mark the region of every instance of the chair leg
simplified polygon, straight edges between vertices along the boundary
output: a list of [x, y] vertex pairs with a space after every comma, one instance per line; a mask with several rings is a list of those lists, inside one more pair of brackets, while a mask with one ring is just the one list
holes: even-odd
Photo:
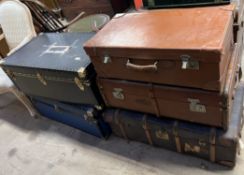
[[32, 117], [37, 117], [37, 113], [38, 114], [36, 110], [34, 108], [29, 99], [21, 92], [16, 88], [14, 86], [11, 91], [18, 99], [18, 100], [22, 102], [23, 104], [27, 109]]

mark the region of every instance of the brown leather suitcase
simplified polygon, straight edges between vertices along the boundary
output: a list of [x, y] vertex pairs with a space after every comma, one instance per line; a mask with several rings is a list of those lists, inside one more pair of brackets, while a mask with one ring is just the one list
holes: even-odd
[[99, 76], [106, 78], [114, 78], [172, 85], [198, 88], [223, 92], [225, 79], [229, 62], [233, 47], [233, 20], [235, 5], [222, 6], [197, 8], [157, 10], [117, 15], [100, 31], [91, 39], [85, 43], [84, 47], [91, 59]]
[[238, 83], [240, 70], [239, 44], [236, 44], [235, 50], [232, 55], [232, 57], [227, 74], [225, 84], [224, 91], [221, 95], [217, 92], [188, 88], [183, 88], [153, 84], [149, 83], [143, 83], [120, 80], [99, 78], [98, 81], [101, 93], [107, 106], [122, 108], [148, 113], [155, 114], [158, 116], [164, 116], [208, 125], [220, 127], [227, 129], [229, 121], [229, 113], [231, 110], [235, 87]]

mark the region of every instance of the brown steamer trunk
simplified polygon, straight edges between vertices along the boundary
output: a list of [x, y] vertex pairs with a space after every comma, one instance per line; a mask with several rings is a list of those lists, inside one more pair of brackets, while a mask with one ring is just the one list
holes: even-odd
[[223, 92], [225, 78], [233, 47], [233, 35], [234, 5], [223, 6], [198, 8], [157, 10], [117, 15], [100, 31], [84, 45], [86, 51], [91, 58], [97, 72], [100, 77], [122, 79], [153, 83], [190, 87]]
[[159, 85], [148, 83], [142, 83], [120, 80], [99, 78], [98, 81], [99, 87], [105, 101], [108, 106], [129, 109], [142, 112], [155, 114], [158, 116], [164, 116], [208, 125], [220, 127], [227, 129], [229, 121], [229, 113], [231, 110], [235, 86], [238, 84], [240, 67], [239, 66], [240, 61], [239, 52], [239, 44], [235, 44], [235, 51], [233, 52], [231, 62], [230, 62], [224, 89], [222, 95], [217, 92], [200, 90], [199, 89], [183, 88]]

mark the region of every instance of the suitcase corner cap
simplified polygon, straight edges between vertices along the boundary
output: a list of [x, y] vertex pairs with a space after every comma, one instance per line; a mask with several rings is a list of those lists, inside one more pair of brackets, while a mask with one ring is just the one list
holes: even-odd
[[77, 72], [79, 77], [81, 78], [85, 78], [86, 76], [86, 71], [84, 67], [81, 67]]

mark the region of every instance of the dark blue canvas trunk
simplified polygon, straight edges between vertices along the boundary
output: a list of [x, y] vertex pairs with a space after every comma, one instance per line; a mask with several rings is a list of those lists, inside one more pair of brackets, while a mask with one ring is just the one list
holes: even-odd
[[111, 131], [110, 128], [107, 123], [104, 122], [101, 116], [101, 111], [99, 111], [90, 105], [82, 105], [62, 103], [57, 101], [35, 97], [31, 97], [33, 104], [40, 114], [46, 117], [68, 125], [78, 129], [92, 135], [96, 136], [100, 138], [106, 138], [110, 135]]
[[235, 95], [235, 99], [233, 103], [233, 108], [231, 113], [232, 117], [227, 131], [204, 125], [193, 124], [191, 123], [164, 118], [157, 118], [156, 116], [132, 111], [115, 109], [107, 109], [104, 113], [104, 120], [110, 123], [113, 133], [118, 136], [123, 137], [128, 140], [135, 140], [171, 150], [189, 154], [228, 166], [234, 167], [238, 150], [239, 142], [241, 135], [243, 112], [243, 104], [244, 86], [242, 85], [237, 88]]
[[87, 54], [81, 46], [89, 39], [96, 34], [94, 33], [45, 33], [37, 36], [24, 46], [19, 49], [18, 51], [6, 58], [2, 66], [4, 70], [21, 91], [30, 96], [36, 96], [53, 99], [59, 101], [63, 101], [71, 103], [97, 105], [101, 105], [103, 102], [95, 82], [96, 77], [96, 73]]

